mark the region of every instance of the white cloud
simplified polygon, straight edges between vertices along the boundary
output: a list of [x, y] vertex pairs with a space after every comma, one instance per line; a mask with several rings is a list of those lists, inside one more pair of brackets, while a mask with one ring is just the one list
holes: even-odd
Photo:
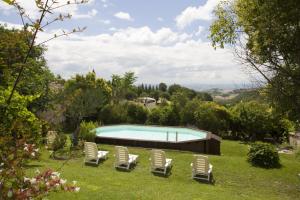
[[212, 18], [212, 12], [215, 7], [220, 1], [221, 0], [207, 0], [207, 2], [203, 5], [198, 6], [200, 7], [188, 7], [179, 15], [175, 18], [176, 24], [178, 28], [182, 29], [194, 22], [194, 21], [199, 20], [211, 20]]
[[11, 29], [15, 28], [13, 29], [20, 29], [24, 27], [20, 24], [15, 24], [7, 22], [1, 21], [0, 19], [0, 24], [3, 25], [4, 25], [8, 28]]
[[118, 30], [114, 27], [111, 27], [110, 26], [109, 31], [115, 31]]
[[165, 20], [161, 17], [158, 17], [157, 20], [161, 22]]
[[202, 35], [202, 34], [205, 29], [205, 27], [201, 26], [199, 26], [197, 32], [196, 31], [195, 36], [199, 36]]
[[79, 14], [77, 13], [72, 16], [72, 18], [77, 19], [92, 18], [97, 15], [98, 11], [95, 9], [91, 9], [93, 10], [88, 11], [88, 13], [84, 14]]
[[130, 21], [133, 21], [133, 19], [130, 15], [129, 13], [123, 12], [118, 12], [117, 14], [116, 12], [114, 16], [117, 18]]
[[168, 28], [162, 28], [154, 32], [149, 28], [149, 27], [145, 26], [144, 27], [136, 28], [129, 27], [125, 29], [121, 29], [117, 32], [113, 34], [113, 38], [120, 41], [121, 42], [125, 42], [138, 44], [147, 45], [170, 45], [174, 44], [178, 42], [183, 42], [190, 38], [191, 36], [187, 34], [183, 33], [184, 34], [179, 34], [175, 32]]
[[111, 23], [111, 21], [109, 20], [99, 20], [100, 22], [106, 25], [112, 24]]
[[209, 42], [204, 42], [200, 40], [194, 40], [186, 34], [179, 34], [167, 28], [163, 28], [155, 32], [148, 27], [143, 27], [139, 28], [130, 28], [118, 30], [110, 34], [100, 34], [95, 36], [73, 35], [67, 38], [61, 38], [48, 43], [48, 50], [46, 53], [46, 57], [52, 70], [66, 78], [74, 75], [77, 73], [87, 73], [91, 66], [99, 76], [109, 79], [112, 74], [121, 74], [127, 71], [134, 71], [139, 78], [138, 82], [157, 83], [161, 81], [171, 84], [173, 83], [186, 84], [222, 84], [243, 83], [248, 82], [247, 78], [240, 69], [240, 66], [236, 63], [230, 50], [226, 49], [214, 50]]
[[[109, 79], [112, 74], [122, 74], [127, 71], [134, 71], [139, 78], [137, 82], [142, 82], [155, 84], [162, 81], [168, 84], [177, 83], [186, 85], [199, 84], [234, 84], [249, 83], [248, 78], [240, 69], [239, 64], [234, 61], [233, 55], [229, 49], [220, 49], [216, 51], [212, 48], [211, 43], [193, 39], [189, 34], [175, 32], [168, 28], [162, 28], [156, 31], [152, 31], [149, 27], [145, 27], [120, 29], [111, 28], [114, 32], [107, 34], [100, 34], [92, 36], [88, 36], [83, 34], [76, 34], [65, 37], [58, 38], [47, 43], [47, 49], [45, 56], [48, 62], [48, 65], [53, 72], [67, 78], [78, 73], [82, 74], [94, 69], [99, 76]], [[51, 36], [55, 31], [53, 30], [51, 34], [46, 32], [40, 33], [38, 40], [43, 41]], [[11, 24], [8, 26], [15, 26]]]

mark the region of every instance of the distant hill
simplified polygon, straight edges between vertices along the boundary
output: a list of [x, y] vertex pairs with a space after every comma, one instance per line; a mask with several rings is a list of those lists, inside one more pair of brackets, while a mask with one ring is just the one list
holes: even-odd
[[237, 89], [229, 91], [230, 90], [224, 90], [215, 88], [207, 91], [205, 92], [207, 92], [212, 96], [215, 102], [225, 105], [226, 104], [235, 104], [241, 101], [248, 101], [255, 100], [259, 101], [263, 99], [259, 92], [260, 90], [259, 88], [243, 89]]

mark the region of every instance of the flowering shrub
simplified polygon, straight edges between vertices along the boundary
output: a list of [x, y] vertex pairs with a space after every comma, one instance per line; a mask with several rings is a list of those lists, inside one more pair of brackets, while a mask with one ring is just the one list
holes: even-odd
[[48, 192], [61, 190], [66, 191], [79, 191], [79, 187], [76, 187], [75, 182], [72, 184], [66, 184], [67, 181], [61, 178], [60, 179], [60, 174], [49, 169], [41, 173], [38, 170], [35, 177], [31, 178], [24, 177], [24, 164], [30, 159], [37, 159], [39, 155], [39, 148], [37, 148], [35, 144], [29, 144], [25, 142], [25, 139], [21, 139], [17, 140], [15, 146], [10, 146], [8, 141], [12, 141], [8, 136], [5, 140], [4, 137], [0, 137], [0, 146], [4, 148], [0, 148], [0, 199], [30, 199], [34, 198], [41, 197], [48, 194]]
[[[22, 187], [20, 188], [10, 188], [6, 191], [2, 191], [1, 196], [1, 197], [6, 199], [7, 198], [19, 200], [17, 199], [30, 199], [35, 198], [42, 197], [49, 193], [51, 191], [56, 191], [60, 190], [69, 191], [74, 191], [79, 192], [80, 188], [76, 186], [76, 180], [75, 182], [74, 180], [72, 184], [67, 184], [67, 180], [63, 179], [60, 177], [60, 173], [53, 171], [49, 169], [45, 171], [41, 173], [41, 172], [37, 170], [36, 172], [36, 176], [32, 178], [23, 177], [25, 178], [21, 181]], [[0, 183], [0, 187], [2, 188], [2, 183]]]
[[30, 144], [24, 143], [24, 150], [23, 148], [25, 156], [26, 157], [29, 159], [36, 159], [38, 158], [40, 154], [39, 153], [39, 149], [38, 147], [37, 149], [35, 144]]

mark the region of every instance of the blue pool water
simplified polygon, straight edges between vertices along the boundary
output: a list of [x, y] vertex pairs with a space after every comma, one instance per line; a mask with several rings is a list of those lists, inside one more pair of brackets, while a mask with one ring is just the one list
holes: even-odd
[[162, 141], [167, 141], [176, 142], [176, 134], [177, 136], [177, 141], [183, 141], [203, 139], [206, 138], [207, 132], [201, 131], [185, 128], [161, 127], [149, 126], [125, 125], [114, 125], [112, 126], [107, 126], [96, 128], [96, 135], [102, 137], [116, 138], [129, 139], [143, 140]]

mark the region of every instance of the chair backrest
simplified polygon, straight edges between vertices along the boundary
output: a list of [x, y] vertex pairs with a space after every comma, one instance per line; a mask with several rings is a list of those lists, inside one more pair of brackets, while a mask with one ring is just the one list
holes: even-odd
[[120, 146], [116, 146], [115, 148], [116, 152], [116, 161], [118, 165], [124, 164], [128, 164], [129, 159], [129, 155], [127, 147]]
[[153, 149], [152, 151], [151, 149], [151, 163], [152, 167], [157, 168], [164, 168], [166, 163], [166, 159], [165, 152], [161, 150], [157, 150]]
[[98, 149], [96, 143], [90, 142], [85, 142], [84, 144], [85, 158], [88, 160], [97, 159], [98, 155]]
[[208, 158], [207, 156], [199, 155], [194, 155], [193, 166], [194, 171], [197, 173], [203, 174], [207, 175], [209, 170], [209, 165]]
[[47, 142], [46, 140], [48, 148], [52, 148], [52, 146], [55, 140], [58, 135], [56, 131], [48, 131], [47, 134]]

